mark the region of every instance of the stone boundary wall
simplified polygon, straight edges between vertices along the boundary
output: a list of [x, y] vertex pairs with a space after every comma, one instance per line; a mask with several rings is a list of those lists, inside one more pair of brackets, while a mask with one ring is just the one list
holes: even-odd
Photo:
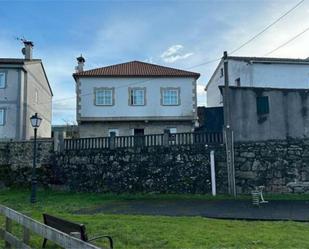
[[309, 193], [309, 139], [289, 139], [291, 140], [279, 141], [273, 141], [250, 143], [235, 143], [235, 168], [237, 192], [242, 193], [248, 193], [255, 186], [264, 185], [266, 192], [277, 193]]
[[[41, 186], [59, 186], [65, 189], [76, 191], [105, 192], [116, 192], [187, 193], [211, 193], [209, 150], [215, 150], [217, 182], [217, 189], [219, 193], [227, 193], [226, 157], [225, 146], [212, 147], [192, 145], [161, 147], [125, 148], [97, 150], [73, 151], [58, 153], [53, 152], [53, 141], [40, 141], [38, 145], [38, 181]], [[249, 143], [235, 143], [235, 170], [237, 189], [237, 193], [249, 193], [255, 186], [264, 185], [267, 192], [276, 193], [309, 193], [309, 140], [288, 140]], [[0, 142], [0, 179], [1, 185], [11, 186], [15, 185], [24, 186], [30, 186], [32, 161], [32, 141], [25, 142]]]
[[[125, 148], [120, 148], [112, 150], [86, 151], [72, 151], [68, 153], [58, 154], [56, 162], [61, 182], [66, 184], [71, 189], [79, 191], [104, 192], [132, 192], [169, 193], [211, 193], [210, 168], [210, 149], [203, 146], [173, 146], [165, 147], [161, 147]], [[217, 168], [217, 182], [219, 187], [218, 192], [226, 192], [226, 173], [225, 167]], [[222, 147], [211, 148], [217, 151], [216, 156], [218, 161], [225, 163], [225, 151]]]
[[[31, 177], [31, 173], [33, 162], [33, 141], [13, 141], [11, 142], [0, 142], [0, 185], [13, 186], [11, 185], [24, 186], [30, 184]], [[39, 184], [44, 184], [50, 182], [51, 171], [53, 163], [54, 158], [53, 153], [53, 140], [39, 140], [37, 146], [37, 168], [38, 180]]]

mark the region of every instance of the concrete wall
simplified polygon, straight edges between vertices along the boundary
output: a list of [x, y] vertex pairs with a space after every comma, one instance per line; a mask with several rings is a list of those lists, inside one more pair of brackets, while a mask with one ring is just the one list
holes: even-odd
[[[81, 97], [80, 104], [80, 120], [111, 119], [131, 119], [141, 118], [144, 120], [158, 119], [159, 121], [162, 117], [175, 119], [184, 118], [193, 120], [196, 116], [196, 88], [195, 90], [196, 80], [193, 78], [139, 78], [80, 78], [80, 93]], [[94, 105], [94, 89], [100, 87], [115, 87], [115, 104], [112, 106], [98, 106]], [[180, 87], [180, 104], [176, 106], [161, 106], [161, 87]], [[129, 106], [129, 87], [146, 87], [146, 105], [142, 106]]]
[[133, 129], [144, 129], [144, 135], [151, 134], [162, 134], [165, 129], [172, 128], [176, 128], [178, 132], [191, 132], [194, 127], [194, 123], [191, 121], [151, 121], [147, 122], [141, 121], [140, 122], [136, 121], [129, 121], [125, 122], [84, 122], [79, 125], [79, 133], [80, 137], [92, 137], [109, 136], [108, 131], [110, 129], [119, 129], [119, 136], [129, 136], [133, 135]]
[[[235, 141], [260, 141], [274, 139], [285, 139], [289, 137], [294, 138], [309, 138], [309, 90], [293, 89], [258, 88], [234, 87], [230, 87], [230, 100], [231, 120], [232, 128], [234, 132]], [[259, 115], [257, 113], [256, 98], [259, 96], [268, 96], [269, 100], [269, 114]]]
[[[240, 78], [241, 86], [265, 87], [278, 88], [304, 89], [309, 87], [309, 65], [293, 64], [260, 63], [256, 62], [251, 63], [237, 60], [228, 59], [229, 83], [230, 86], [236, 86], [235, 79]], [[207, 89], [207, 107], [222, 106], [222, 97], [218, 88], [218, 86], [224, 85], [224, 77], [220, 77], [220, 69], [224, 67], [221, 61], [218, 67], [208, 84]]]
[[[52, 113], [51, 101], [52, 97], [41, 64], [37, 62], [28, 62], [24, 65], [22, 64], [0, 64], [0, 71], [4, 71], [7, 72], [7, 81], [6, 88], [0, 90], [0, 108], [4, 108], [6, 111], [5, 116], [5, 125], [0, 127], [0, 139], [11, 139], [22, 140], [31, 138], [33, 135], [33, 129], [31, 126], [29, 118], [37, 111], [43, 119], [41, 126], [38, 130], [38, 137], [51, 137], [51, 111]], [[39, 102], [36, 104], [35, 97], [35, 92], [37, 89]]]
[[[27, 82], [26, 95], [27, 100], [25, 104], [26, 106], [26, 113], [25, 120], [26, 128], [25, 139], [33, 138], [33, 129], [30, 123], [29, 119], [33, 114], [37, 112], [41, 116], [43, 120], [39, 129], [38, 130], [38, 137], [51, 137], [51, 130], [52, 108], [52, 96], [46, 79], [44, 73], [43, 69], [40, 63], [36, 63], [34, 64], [26, 64], [27, 74]], [[36, 102], [36, 90], [38, 94], [38, 102]]]
[[[228, 67], [229, 79], [229, 83], [232, 87], [236, 85], [235, 81], [237, 78], [241, 78], [241, 84], [249, 86], [253, 85], [253, 81], [252, 70], [251, 65], [246, 62], [233, 60], [229, 60]], [[219, 87], [224, 85], [224, 76], [225, 75], [221, 76], [221, 69], [223, 69], [223, 62], [221, 61], [218, 66], [217, 69], [209, 82], [207, 86], [207, 107], [212, 107], [223, 106], [223, 98], [220, 92]]]
[[21, 77], [23, 73], [22, 69], [19, 67], [15, 67], [11, 65], [0, 65], [0, 72], [6, 72], [6, 87], [0, 90], [0, 108], [5, 109], [5, 124], [2, 126], [0, 126], [0, 139], [18, 139], [20, 134], [18, 128], [20, 121], [20, 103], [19, 94], [21, 86]]

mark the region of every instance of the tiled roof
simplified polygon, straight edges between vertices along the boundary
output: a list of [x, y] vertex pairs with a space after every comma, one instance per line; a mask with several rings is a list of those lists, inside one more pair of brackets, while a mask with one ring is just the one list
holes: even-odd
[[75, 77], [190, 77], [199, 78], [200, 74], [198, 73], [177, 69], [158, 65], [137, 61], [133, 61], [125, 63], [119, 64], [98, 68], [81, 72], [75, 73], [72, 75]]
[[309, 58], [305, 59], [293, 58], [280, 58], [262, 57], [253, 57], [235, 56], [228, 56], [228, 59], [244, 61], [268, 62], [279, 63], [298, 63], [302, 64], [303, 63], [308, 64], [309, 62]]

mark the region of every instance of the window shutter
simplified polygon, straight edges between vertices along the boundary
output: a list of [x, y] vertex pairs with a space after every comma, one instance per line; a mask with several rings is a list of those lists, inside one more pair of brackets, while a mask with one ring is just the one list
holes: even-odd
[[268, 96], [260, 96], [262, 97], [257, 97], [256, 101], [257, 105], [257, 113], [258, 115], [267, 114], [269, 113], [269, 100]]

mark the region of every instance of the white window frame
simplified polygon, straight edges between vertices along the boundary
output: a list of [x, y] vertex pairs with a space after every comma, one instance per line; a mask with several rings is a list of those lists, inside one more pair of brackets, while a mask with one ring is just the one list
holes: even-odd
[[[169, 87], [165, 88], [161, 88], [161, 105], [166, 106], [176, 106], [180, 105], [180, 89], [179, 87], [173, 88], [175, 87]], [[168, 92], [176, 92], [176, 98], [177, 102], [175, 103], [172, 102], [172, 97], [168, 97], [170, 98], [170, 102], [166, 102], [166, 93]]]
[[[100, 87], [102, 88], [95, 88], [94, 91], [94, 104], [97, 106], [113, 106], [114, 104], [114, 88]], [[108, 92], [110, 92], [110, 102], [107, 102], [106, 99], [105, 100], [103, 99], [107, 97], [105, 96], [103, 96]], [[100, 97], [100, 96], [96, 95], [100, 92], [104, 92], [104, 95]], [[98, 102], [99, 98], [101, 98], [104, 100], [100, 103]]]
[[[134, 106], [144, 106], [146, 103], [146, 89], [144, 88], [129, 88], [129, 97], [130, 95], [129, 101], [129, 105]], [[135, 96], [136, 92], [142, 92], [142, 97], [141, 95], [142, 103], [137, 103]]]
[[115, 132], [116, 136], [119, 136], [119, 129], [115, 128], [109, 128], [108, 130], [108, 134], [110, 138], [112, 132]]
[[5, 125], [5, 121], [6, 119], [5, 118], [6, 114], [6, 110], [4, 108], [0, 108], [0, 113], [3, 113], [1, 114], [0, 115], [0, 126], [4, 126]]
[[170, 132], [170, 134], [174, 134], [177, 133], [177, 128], [175, 127], [172, 127], [168, 128]]
[[3, 82], [0, 81], [0, 89], [2, 89], [6, 88], [7, 77], [7, 73], [3, 71], [0, 71], [0, 75], [2, 75], [2, 77], [0, 77], [0, 79], [3, 79]]

